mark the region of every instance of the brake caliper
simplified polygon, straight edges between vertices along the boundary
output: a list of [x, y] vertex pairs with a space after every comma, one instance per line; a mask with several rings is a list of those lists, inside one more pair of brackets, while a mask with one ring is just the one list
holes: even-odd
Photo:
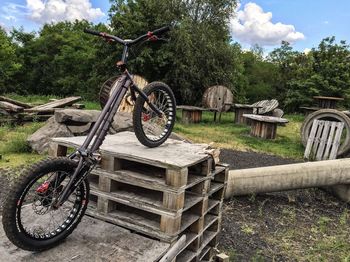
[[39, 186], [36, 190], [37, 193], [42, 194], [46, 193], [49, 188], [50, 184], [50, 183], [51, 182], [47, 181], [45, 182]]
[[150, 120], [151, 118], [151, 114], [150, 113], [146, 114], [147, 113], [142, 113], [142, 118], [144, 122], [146, 122]]

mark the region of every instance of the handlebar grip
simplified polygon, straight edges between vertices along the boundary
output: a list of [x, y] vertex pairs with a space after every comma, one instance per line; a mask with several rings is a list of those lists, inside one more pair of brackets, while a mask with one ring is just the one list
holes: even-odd
[[170, 26], [164, 26], [164, 27], [157, 29], [152, 32], [154, 35], [159, 35], [164, 33], [168, 31], [170, 31]]
[[101, 32], [99, 32], [86, 28], [84, 30], [85, 33], [93, 34], [91, 35], [101, 36]]

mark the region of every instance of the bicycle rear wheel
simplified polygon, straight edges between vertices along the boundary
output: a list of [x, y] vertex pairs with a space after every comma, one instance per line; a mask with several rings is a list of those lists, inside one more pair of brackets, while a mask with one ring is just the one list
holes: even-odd
[[148, 105], [144, 98], [138, 95], [135, 105], [133, 115], [133, 120], [135, 135], [142, 144], [148, 147], [156, 147], [164, 143], [171, 133], [174, 126], [176, 113], [176, 103], [174, 95], [169, 86], [161, 82], [152, 82], [145, 87], [143, 91], [151, 102], [162, 112], [162, 116], [159, 117]]
[[67, 158], [56, 158], [42, 161], [28, 169], [14, 184], [3, 207], [3, 217], [2, 221], [5, 232], [10, 241], [19, 248], [31, 251], [41, 251], [55, 246], [72, 233], [81, 220], [87, 208], [89, 189], [89, 185], [87, 179], [82, 182], [63, 205], [57, 208], [53, 207], [53, 202], [62, 191], [64, 185], [70, 178], [77, 166], [76, 162]]

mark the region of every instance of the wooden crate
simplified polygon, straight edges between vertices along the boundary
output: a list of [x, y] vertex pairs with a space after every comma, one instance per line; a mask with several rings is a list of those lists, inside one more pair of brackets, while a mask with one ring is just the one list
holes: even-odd
[[[102, 220], [107, 221], [168, 243], [173, 243], [185, 233], [187, 237], [186, 245], [181, 251], [177, 261], [210, 260], [213, 255], [213, 248], [216, 244], [221, 225], [221, 209], [228, 176], [228, 166], [221, 164], [214, 166], [213, 159], [204, 152], [202, 145], [188, 144], [182, 142], [169, 140], [164, 146], [152, 149], [146, 148], [140, 145], [132, 133], [126, 132], [127, 134], [120, 133], [113, 136], [107, 136], [105, 142], [100, 151], [101, 161], [98, 167], [92, 171], [88, 178], [90, 182], [91, 192], [87, 214]], [[72, 138], [61, 138], [55, 139], [55, 151], [53, 155], [66, 155], [69, 148], [78, 148], [83, 142], [85, 138], [79, 137]]]

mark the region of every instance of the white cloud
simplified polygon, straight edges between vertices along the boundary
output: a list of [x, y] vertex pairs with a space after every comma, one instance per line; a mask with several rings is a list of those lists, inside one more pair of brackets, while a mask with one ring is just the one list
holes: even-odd
[[[262, 8], [258, 5], [254, 3], [250, 2], [245, 5], [243, 10], [239, 10], [236, 15], [236, 16], [231, 19], [230, 27], [232, 35], [236, 38], [242, 42], [251, 44], [268, 45], [279, 45], [283, 40], [292, 43], [305, 38], [305, 37], [301, 32], [297, 32], [294, 26], [281, 23], [272, 23], [272, 12], [264, 12]], [[238, 9], [241, 7], [239, 5]]]
[[311, 50], [310, 48], [305, 48], [303, 52], [303, 53], [307, 55], [308, 54], [312, 51]]
[[85, 19], [91, 21], [103, 16], [104, 14], [100, 8], [93, 8], [89, 0], [30, 0], [26, 0], [27, 4], [28, 15], [30, 19], [36, 22], [43, 23], [55, 22], [64, 21], [69, 21], [80, 20]]

